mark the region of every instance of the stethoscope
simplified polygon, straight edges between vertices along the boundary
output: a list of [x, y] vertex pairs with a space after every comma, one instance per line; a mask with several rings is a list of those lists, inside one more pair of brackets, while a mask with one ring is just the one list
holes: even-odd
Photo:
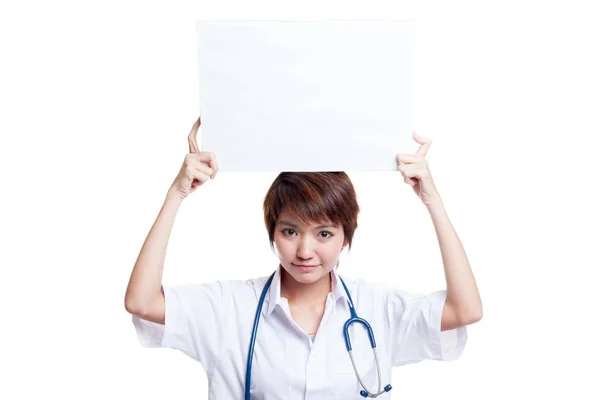
[[[369, 323], [365, 320], [357, 316], [354, 306], [352, 298], [345, 283], [340, 276], [340, 280], [348, 297], [348, 303], [350, 310], [350, 317], [345, 323], [343, 329], [343, 333], [347, 350], [349, 355], [357, 378], [363, 389], [360, 391], [360, 395], [365, 398], [375, 398], [386, 392], [389, 392], [393, 387], [389, 384], [381, 390], [381, 376], [380, 365], [376, 350], [376, 345], [372, 329]], [[361, 323], [367, 330], [376, 361], [378, 378], [378, 389], [376, 393], [372, 393], [367, 390], [357, 370], [353, 356], [349, 333], [349, 326], [354, 323]], [[249, 346], [246, 374], [245, 383], [245, 400], [251, 400], [250, 391], [251, 375], [255, 341], [262, 308], [267, 293], [275, 274], [274, 272], [267, 281], [259, 299]]]

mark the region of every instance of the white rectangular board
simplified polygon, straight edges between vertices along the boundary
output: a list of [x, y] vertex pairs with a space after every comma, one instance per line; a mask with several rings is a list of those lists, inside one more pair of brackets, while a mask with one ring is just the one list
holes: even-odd
[[241, 172], [314, 171], [391, 171], [397, 169], [396, 154], [414, 152], [416, 144], [412, 138], [415, 115], [415, 54], [416, 22], [409, 20], [325, 20], [321, 21], [197, 21], [201, 128], [198, 136], [202, 150], [216, 152], [220, 171]]

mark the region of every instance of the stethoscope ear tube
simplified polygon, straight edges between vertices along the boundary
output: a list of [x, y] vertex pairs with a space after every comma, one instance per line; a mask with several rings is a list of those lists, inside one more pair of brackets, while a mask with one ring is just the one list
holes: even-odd
[[[386, 385], [382, 391], [381, 386], [381, 376], [380, 365], [376, 348], [376, 344], [372, 328], [367, 321], [357, 316], [351, 296], [347, 287], [343, 280], [340, 278], [343, 286], [348, 297], [348, 303], [351, 316], [345, 323], [343, 329], [343, 334], [346, 347], [354, 369], [355, 374], [359, 382], [363, 389], [359, 392], [362, 397], [368, 397], [375, 398], [384, 393], [389, 392], [392, 388], [391, 384]], [[361, 378], [354, 361], [349, 332], [349, 326], [354, 323], [362, 324], [367, 331], [376, 362], [378, 381], [378, 388], [376, 393], [372, 393], [366, 389], [365, 385]]]
[[252, 363], [257, 331], [263, 304], [267, 293], [271, 283], [275, 274], [274, 272], [269, 278], [266, 283], [258, 303], [252, 332], [250, 342], [248, 353], [246, 372], [245, 383], [245, 400], [251, 400], [250, 393], [251, 374], [252, 368]]
[[361, 390], [360, 393], [361, 396], [366, 398], [367, 397], [375, 398], [384, 393], [387, 392], [391, 391], [392, 387], [391, 384], [389, 384], [385, 386], [384, 390], [380, 392], [377, 394], [370, 394], [365, 390]]

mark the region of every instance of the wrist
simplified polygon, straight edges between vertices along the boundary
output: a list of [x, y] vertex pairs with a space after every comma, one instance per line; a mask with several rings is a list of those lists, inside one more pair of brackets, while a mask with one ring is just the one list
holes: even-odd
[[165, 198], [165, 202], [178, 203], [180, 204], [185, 198], [186, 197], [182, 195], [177, 191], [173, 188], [170, 188], [167, 193], [166, 197]]
[[442, 210], [444, 210], [444, 205], [440, 196], [436, 198], [429, 201], [425, 204], [429, 212], [434, 212]]

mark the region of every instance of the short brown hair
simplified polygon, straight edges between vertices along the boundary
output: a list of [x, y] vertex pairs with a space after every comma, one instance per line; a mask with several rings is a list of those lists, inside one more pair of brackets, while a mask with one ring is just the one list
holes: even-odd
[[357, 227], [359, 208], [353, 184], [345, 172], [282, 172], [274, 180], [265, 197], [263, 207], [265, 224], [268, 232], [271, 248], [274, 249], [274, 233], [276, 224], [280, 214], [286, 209], [295, 214], [305, 223], [315, 222], [322, 223], [328, 220], [342, 226], [350, 249], [354, 233]]

